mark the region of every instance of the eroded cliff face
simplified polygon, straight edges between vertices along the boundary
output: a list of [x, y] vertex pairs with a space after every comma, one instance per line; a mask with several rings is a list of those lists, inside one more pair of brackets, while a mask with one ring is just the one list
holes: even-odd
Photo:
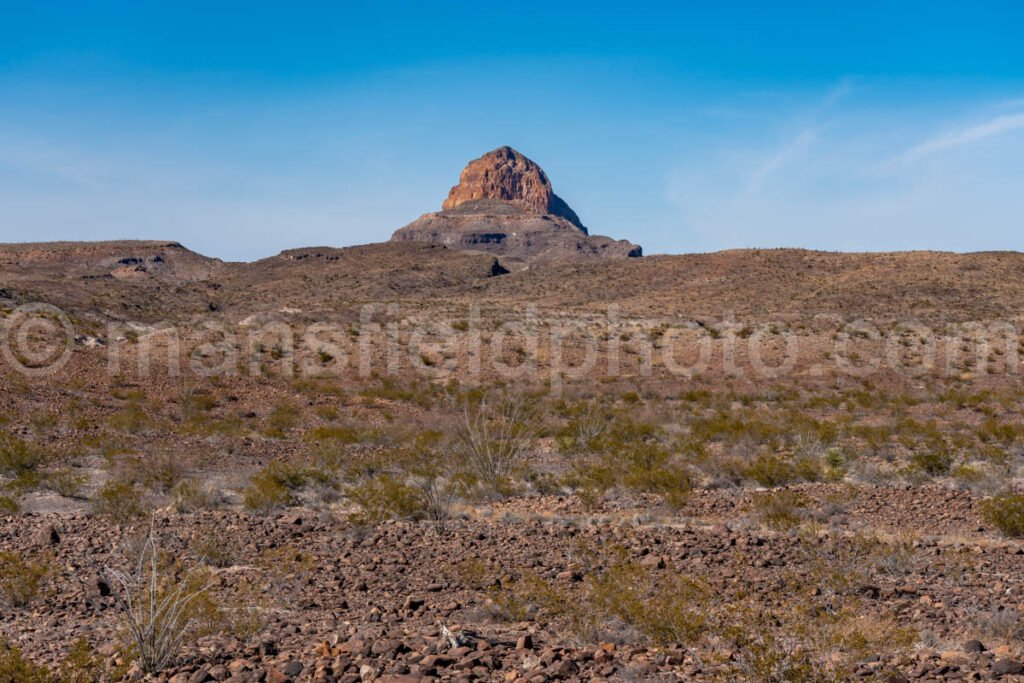
[[459, 183], [451, 189], [439, 212], [426, 214], [394, 233], [392, 241], [431, 242], [459, 249], [483, 251], [529, 261], [600, 257], [621, 258], [642, 256], [642, 248], [627, 241], [589, 235], [576, 213], [553, 192], [551, 182], [539, 165], [510, 147], [505, 146], [492, 151], [469, 163], [461, 173]]
[[535, 214], [547, 214], [562, 217], [586, 233], [587, 231], [574, 211], [553, 192], [550, 181], [539, 165], [510, 147], [502, 146], [469, 163], [460, 175], [460, 182], [450, 190], [448, 197], [442, 204], [442, 210], [452, 210], [464, 204], [478, 200], [495, 200], [509, 202]]

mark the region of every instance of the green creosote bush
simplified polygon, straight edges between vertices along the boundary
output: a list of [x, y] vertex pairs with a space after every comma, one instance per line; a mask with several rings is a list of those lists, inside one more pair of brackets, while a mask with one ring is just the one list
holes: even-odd
[[20, 506], [16, 499], [8, 496], [0, 496], [0, 515], [12, 515], [17, 514], [20, 510]]
[[4, 639], [0, 639], [0, 680], [4, 683], [59, 683], [47, 667], [35, 664], [25, 658], [21, 650]]
[[[103, 661], [85, 639], [79, 637], [73, 644], [60, 669], [59, 683], [98, 683], [105, 680], [106, 667]], [[118, 680], [122, 678], [115, 672], [110, 672], [109, 680]]]
[[201, 560], [205, 564], [212, 567], [223, 568], [234, 566], [241, 555], [241, 549], [236, 540], [218, 531], [214, 530], [205, 533], [191, 543], [192, 550]]
[[126, 525], [136, 522], [148, 513], [149, 509], [144, 500], [143, 493], [134, 483], [120, 480], [110, 480], [96, 494], [92, 501], [91, 508], [93, 514], [107, 519], [115, 524]]
[[0, 598], [7, 607], [14, 608], [22, 608], [27, 606], [39, 595], [44, 581], [52, 569], [48, 560], [26, 560], [13, 551], [0, 552]]
[[219, 492], [213, 487], [203, 483], [197, 479], [184, 479], [176, 484], [171, 491], [173, 508], [178, 512], [185, 513], [195, 512], [206, 509], [212, 509], [218, 507], [221, 503], [222, 499]]
[[622, 484], [631, 490], [659, 495], [666, 504], [674, 508], [681, 508], [685, 503], [692, 488], [692, 480], [687, 470], [682, 466], [673, 462], [671, 452], [659, 444], [641, 442], [628, 449], [623, 455], [623, 469], [621, 473]]
[[295, 428], [298, 423], [300, 415], [299, 410], [293, 405], [289, 403], [279, 403], [273, 409], [267, 419], [267, 425], [263, 432], [266, 437], [280, 439], [285, 437], [289, 431]]
[[1024, 494], [1007, 492], [982, 501], [980, 505], [981, 514], [985, 522], [995, 527], [1004, 535], [1008, 537], [1024, 537]]
[[755, 494], [752, 499], [752, 507], [766, 525], [773, 529], [780, 531], [787, 531], [800, 525], [806, 518], [809, 501], [805, 495], [796, 491], [784, 489], [776, 491], [769, 491]]
[[765, 487], [773, 488], [793, 483], [798, 479], [797, 471], [794, 465], [782, 457], [771, 454], [761, 454], [746, 466], [744, 473], [745, 477], [752, 480]]
[[951, 469], [954, 459], [947, 446], [943, 445], [935, 445], [924, 450], [916, 452], [911, 456], [911, 462], [913, 469], [931, 476], [939, 476], [948, 474]]
[[626, 560], [623, 553], [611, 552], [602, 557], [589, 558], [579, 590], [570, 590], [564, 582], [546, 580], [527, 571], [519, 579], [489, 588], [489, 597], [499, 616], [515, 621], [539, 615], [565, 624], [576, 637], [585, 642], [597, 642], [612, 638], [624, 628], [632, 632], [627, 639], [638, 638], [658, 646], [694, 643], [708, 627], [703, 609], [710, 596], [708, 588], [699, 580], [670, 570], [654, 570]]
[[360, 509], [349, 517], [351, 522], [362, 525], [372, 525], [388, 519], [421, 519], [425, 517], [426, 512], [415, 488], [399, 478], [389, 473], [384, 473], [368, 479], [347, 489], [346, 494], [350, 501]]
[[0, 473], [11, 477], [12, 481], [8, 482], [7, 487], [12, 490], [22, 491], [34, 489], [42, 483], [43, 475], [40, 470], [48, 458], [46, 452], [12, 435], [5, 433], [0, 433]]
[[79, 474], [67, 469], [61, 469], [46, 473], [43, 485], [48, 489], [66, 498], [73, 498], [77, 499], [83, 497], [82, 490], [88, 482], [88, 478], [84, 474]]
[[243, 491], [244, 504], [249, 510], [265, 512], [294, 504], [296, 492], [309, 482], [314, 480], [327, 481], [328, 477], [317, 470], [309, 469], [297, 464], [281, 461], [273, 461], [250, 478], [250, 484]]

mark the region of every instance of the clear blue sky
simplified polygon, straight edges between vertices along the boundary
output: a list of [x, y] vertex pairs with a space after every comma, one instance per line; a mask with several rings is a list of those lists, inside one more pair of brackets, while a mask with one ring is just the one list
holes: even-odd
[[465, 162], [492, 148], [509, 143], [544, 166], [558, 191], [594, 232], [632, 239], [651, 253], [780, 246], [850, 250], [933, 249], [1022, 249], [1024, 237], [1024, 2], [901, 2], [443, 3], [0, 2], [0, 241], [135, 238], [176, 239], [203, 253], [239, 261], [260, 258], [293, 246], [377, 242], [421, 213], [437, 209]]

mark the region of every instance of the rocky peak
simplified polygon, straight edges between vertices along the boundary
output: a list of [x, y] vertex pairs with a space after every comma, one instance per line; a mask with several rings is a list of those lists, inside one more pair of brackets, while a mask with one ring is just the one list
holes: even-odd
[[459, 183], [451, 189], [439, 212], [426, 214], [393, 233], [392, 241], [440, 244], [453, 249], [487, 252], [502, 257], [500, 267], [503, 272], [517, 260], [525, 263], [596, 257], [617, 258], [642, 256], [642, 248], [627, 241], [590, 235], [575, 212], [553, 192], [550, 181], [540, 166], [511, 147], [503, 146], [472, 161], [462, 170]]
[[555, 215], [566, 219], [585, 233], [586, 229], [574, 211], [553, 192], [549, 179], [539, 165], [509, 146], [502, 146], [470, 162], [461, 173], [458, 185], [452, 187], [447, 198], [442, 205], [442, 210], [449, 211], [469, 202], [478, 202], [482, 200], [495, 200], [509, 202], [530, 213], [540, 215]]

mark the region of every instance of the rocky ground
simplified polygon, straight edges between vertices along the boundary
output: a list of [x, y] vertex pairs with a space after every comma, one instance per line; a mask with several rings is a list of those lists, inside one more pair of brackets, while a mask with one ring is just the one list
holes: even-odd
[[[493, 256], [404, 244], [296, 250], [255, 264], [222, 264], [168, 243], [8, 246], [0, 249], [0, 312], [6, 333], [30, 300], [58, 305], [72, 329], [66, 365], [39, 377], [15, 354], [0, 362], [0, 635], [23, 659], [86, 681], [655, 680], [774, 681], [1024, 680], [1024, 524], [985, 511], [1024, 484], [1024, 394], [1010, 365], [1024, 348], [1013, 338], [982, 339], [988, 326], [1013, 323], [1022, 266], [1019, 254], [836, 255], [785, 250], [536, 265], [500, 276], [492, 274]], [[190, 626], [173, 661], [146, 674], [125, 630], [112, 572], [138, 559], [150, 528], [159, 551], [160, 591], [201, 583]], [[482, 424], [512, 427], [515, 467], [489, 481], [466, 443]], [[42, 348], [64, 334], [59, 313], [44, 310], [26, 337]], [[663, 354], [677, 342], [686, 366], [708, 348], [711, 360], [698, 372], [673, 372]], [[754, 372], [757, 360], [779, 368], [793, 342], [800, 355], [786, 373]], [[15, 664], [11, 649], [0, 648], [0, 682]], [[849, 332], [852, 319], [874, 314], [875, 329]], [[307, 336], [323, 321], [343, 339]], [[896, 323], [903, 318], [927, 322], [934, 333]], [[512, 400], [526, 411], [509, 416], [496, 408]], [[532, 371], [508, 377], [495, 362]], [[22, 666], [10, 681], [34, 681]], [[551, 346], [553, 328], [568, 336]]]
[[[508, 614], [499, 596], [527, 571], [572, 596], [586, 583], [589, 553], [613, 547], [653, 574], [679, 572], [706, 580], [712, 590], [701, 610], [742, 593], [764, 602], [818, 594], [816, 561], [829, 556], [854, 584], [849, 589], [872, 610], [885, 611], [927, 638], [916, 651], [871, 655], [854, 671], [857, 677], [881, 676], [886, 680], [1012, 680], [1022, 669], [1019, 608], [1024, 607], [1024, 542], [995, 540], [975, 513], [971, 495], [929, 487], [913, 491], [858, 488], [844, 510], [833, 510], [811, 539], [763, 528], [742, 512], [726, 512], [704, 492], [679, 512], [646, 521], [633, 512], [580, 514], [578, 502], [565, 497], [521, 499], [468, 513], [438, 529], [428, 522], [391, 521], [369, 529], [330, 519], [313, 510], [292, 509], [268, 517], [229, 511], [155, 515], [152, 531], [166, 553], [198, 563], [211, 547], [221, 551], [208, 561], [218, 602], [235, 610], [252, 610], [254, 623], [247, 638], [213, 634], [188, 645], [178, 663], [156, 678], [175, 681], [542, 680], [727, 680], [742, 673], [734, 656], [704, 645], [659, 647], [627, 642], [610, 627], [605, 639], [586, 644], [557, 618]], [[116, 664], [116, 609], [103, 568], [123, 562], [137, 535], [85, 514], [27, 515], [4, 521], [0, 550], [52, 555], [54, 573], [45, 598], [29, 609], [7, 611], [2, 618], [3, 634], [35, 657], [57, 665], [70, 642], [80, 637], [100, 645], [99, 652]], [[911, 536], [905, 549], [882, 556], [841, 556], [855, 534], [873, 526], [871, 516], [886, 510], [885, 522]], [[826, 500], [836, 491], [829, 485], [808, 487], [815, 500]], [[793, 575], [807, 582], [787, 598]]]

